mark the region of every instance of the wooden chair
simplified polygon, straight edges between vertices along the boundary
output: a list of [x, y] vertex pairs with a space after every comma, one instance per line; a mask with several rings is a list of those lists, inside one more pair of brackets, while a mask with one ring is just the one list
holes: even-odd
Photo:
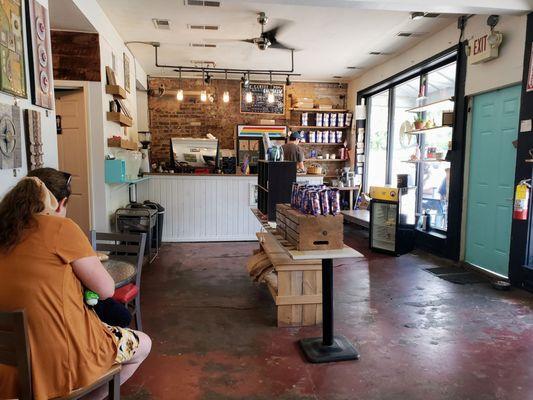
[[110, 252], [110, 258], [129, 262], [135, 266], [135, 273], [133, 277], [134, 281], [125, 284], [117, 288], [113, 297], [118, 302], [125, 304], [135, 318], [135, 329], [142, 331], [142, 326], [140, 302], [140, 291], [142, 267], [144, 262], [144, 255], [146, 243], [146, 233], [135, 234], [125, 233], [102, 233], [91, 230], [91, 241], [93, 248], [97, 251], [103, 251]]
[[[19, 395], [20, 400], [33, 400], [31, 375], [30, 352], [27, 329], [27, 321], [23, 310], [19, 310], [12, 312], [0, 312], [0, 364], [10, 365], [17, 368], [19, 384]], [[106, 373], [91, 384], [85, 387], [77, 389], [66, 396], [59, 398], [54, 400], [76, 400], [106, 385], [109, 387], [109, 400], [120, 400], [120, 375], [121, 365], [115, 365]]]

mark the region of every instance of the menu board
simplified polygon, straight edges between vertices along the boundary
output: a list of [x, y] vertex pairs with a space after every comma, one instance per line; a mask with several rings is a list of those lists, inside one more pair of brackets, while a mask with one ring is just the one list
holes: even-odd
[[[246, 90], [241, 84], [241, 113], [273, 114], [285, 114], [285, 85], [281, 84], [256, 84], [250, 83]], [[252, 93], [252, 102], [247, 103], [245, 99], [245, 95], [248, 90]], [[268, 103], [268, 93], [273, 90], [274, 96], [274, 103]]]

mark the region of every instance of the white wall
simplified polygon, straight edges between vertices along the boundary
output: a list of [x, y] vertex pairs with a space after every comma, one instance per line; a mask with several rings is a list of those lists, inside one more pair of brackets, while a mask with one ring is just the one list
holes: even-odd
[[[100, 87], [98, 91], [91, 85], [90, 106], [94, 113], [91, 117], [93, 129], [91, 133], [91, 164], [93, 199], [93, 227], [98, 230], [110, 230], [110, 220], [116, 208], [122, 207], [129, 202], [127, 185], [109, 185], [104, 183], [104, 165], [105, 155], [109, 153], [107, 145], [107, 138], [116, 135], [126, 135], [130, 138], [136, 140], [139, 123], [137, 116], [137, 98], [136, 81], [146, 81], [146, 74], [140, 65], [135, 59], [114, 27], [99, 5], [95, 0], [72, 0], [75, 4], [93, 26], [99, 35], [102, 82], [97, 83]], [[124, 87], [124, 75], [123, 60], [125, 55], [129, 58], [130, 70], [130, 91], [124, 101], [133, 119], [133, 126], [126, 131], [116, 123], [107, 121], [106, 116], [112, 96], [105, 93], [106, 76], [105, 67], [111, 66], [114, 53], [116, 65], [115, 72], [118, 84]]]
[[[23, 119], [22, 109], [33, 109], [41, 112], [43, 146], [44, 154], [44, 166], [57, 168], [58, 164], [57, 153], [57, 141], [55, 125], [55, 111], [35, 106], [31, 104], [31, 88], [29, 70], [30, 67], [28, 55], [28, 41], [25, 35], [24, 43], [26, 58], [25, 69], [27, 92], [27, 98], [25, 99], [15, 97], [4, 93], [0, 93], [0, 103], [13, 105], [16, 101], [21, 110], [21, 122]], [[19, 179], [27, 174], [26, 145], [25, 140], [24, 125], [21, 133], [22, 143], [22, 167], [15, 170], [0, 170], [0, 198], [13, 186], [17, 183]], [[38, 0], [46, 7], [48, 7], [48, 0]], [[26, 26], [25, 15], [24, 16], [23, 26]], [[23, 14], [25, 14], [23, 5]], [[45, 115], [48, 111], [48, 116]]]
[[[475, 65], [468, 65], [465, 88], [465, 95], [471, 95], [520, 82], [522, 78], [523, 62], [527, 16], [501, 16], [496, 29], [504, 34], [504, 39], [500, 49], [500, 58], [488, 62]], [[348, 102], [350, 109], [354, 107], [357, 92], [386, 79], [451, 47], [457, 43], [459, 38], [459, 31], [455, 20], [454, 22], [441, 31], [436, 33], [417, 45], [379, 65], [350, 82], [348, 88]], [[489, 31], [486, 21], [487, 16], [478, 15], [469, 19], [465, 31], [464, 39], [469, 39], [480, 36]]]

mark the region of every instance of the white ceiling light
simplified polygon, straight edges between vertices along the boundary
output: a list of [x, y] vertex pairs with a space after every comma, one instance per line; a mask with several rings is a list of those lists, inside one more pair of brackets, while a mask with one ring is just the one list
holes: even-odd
[[274, 103], [275, 99], [275, 98], [274, 94], [272, 90], [271, 89], [268, 93], [267, 98], [267, 102], [271, 104]]
[[200, 93], [200, 99], [202, 102], [206, 102], [207, 100], [207, 94], [206, 90], [202, 90]]
[[245, 99], [246, 103], [251, 103], [253, 100], [253, 96], [251, 92], [249, 91], [247, 91], [245, 95]]
[[223, 101], [224, 103], [228, 103], [230, 99], [229, 94], [229, 92], [228, 91], [224, 91], [223, 94]]

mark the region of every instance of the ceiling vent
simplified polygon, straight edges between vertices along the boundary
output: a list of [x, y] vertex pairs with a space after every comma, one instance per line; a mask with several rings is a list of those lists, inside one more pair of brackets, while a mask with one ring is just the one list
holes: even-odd
[[423, 16], [426, 18], [436, 18], [440, 16], [442, 14], [436, 13], [427, 13]]
[[191, 47], [212, 48], [216, 48], [217, 46], [216, 44], [208, 43], [190, 43], [189, 46]]
[[399, 32], [397, 35], [397, 36], [402, 37], [412, 37], [414, 34], [411, 32]]
[[376, 55], [374, 56], [381, 55], [386, 55], [386, 53], [374, 51], [373, 51], [368, 54], [370, 55]]
[[363, 67], [353, 66], [350, 66], [346, 67], [347, 69], [352, 70], [359, 70], [363, 69]]
[[215, 1], [191, 0], [184, 0], [184, 4], [187, 6], [193, 6], [212, 7], [220, 7], [220, 3], [219, 1]]
[[332, 77], [335, 79], [341, 79], [344, 77], [340, 76], [337, 75]]
[[215, 31], [219, 30], [219, 26], [217, 25], [196, 25], [188, 24], [187, 27], [191, 30], [206, 30]]
[[170, 20], [166, 19], [158, 19], [154, 18], [152, 20], [156, 29], [159, 29], [170, 30]]

